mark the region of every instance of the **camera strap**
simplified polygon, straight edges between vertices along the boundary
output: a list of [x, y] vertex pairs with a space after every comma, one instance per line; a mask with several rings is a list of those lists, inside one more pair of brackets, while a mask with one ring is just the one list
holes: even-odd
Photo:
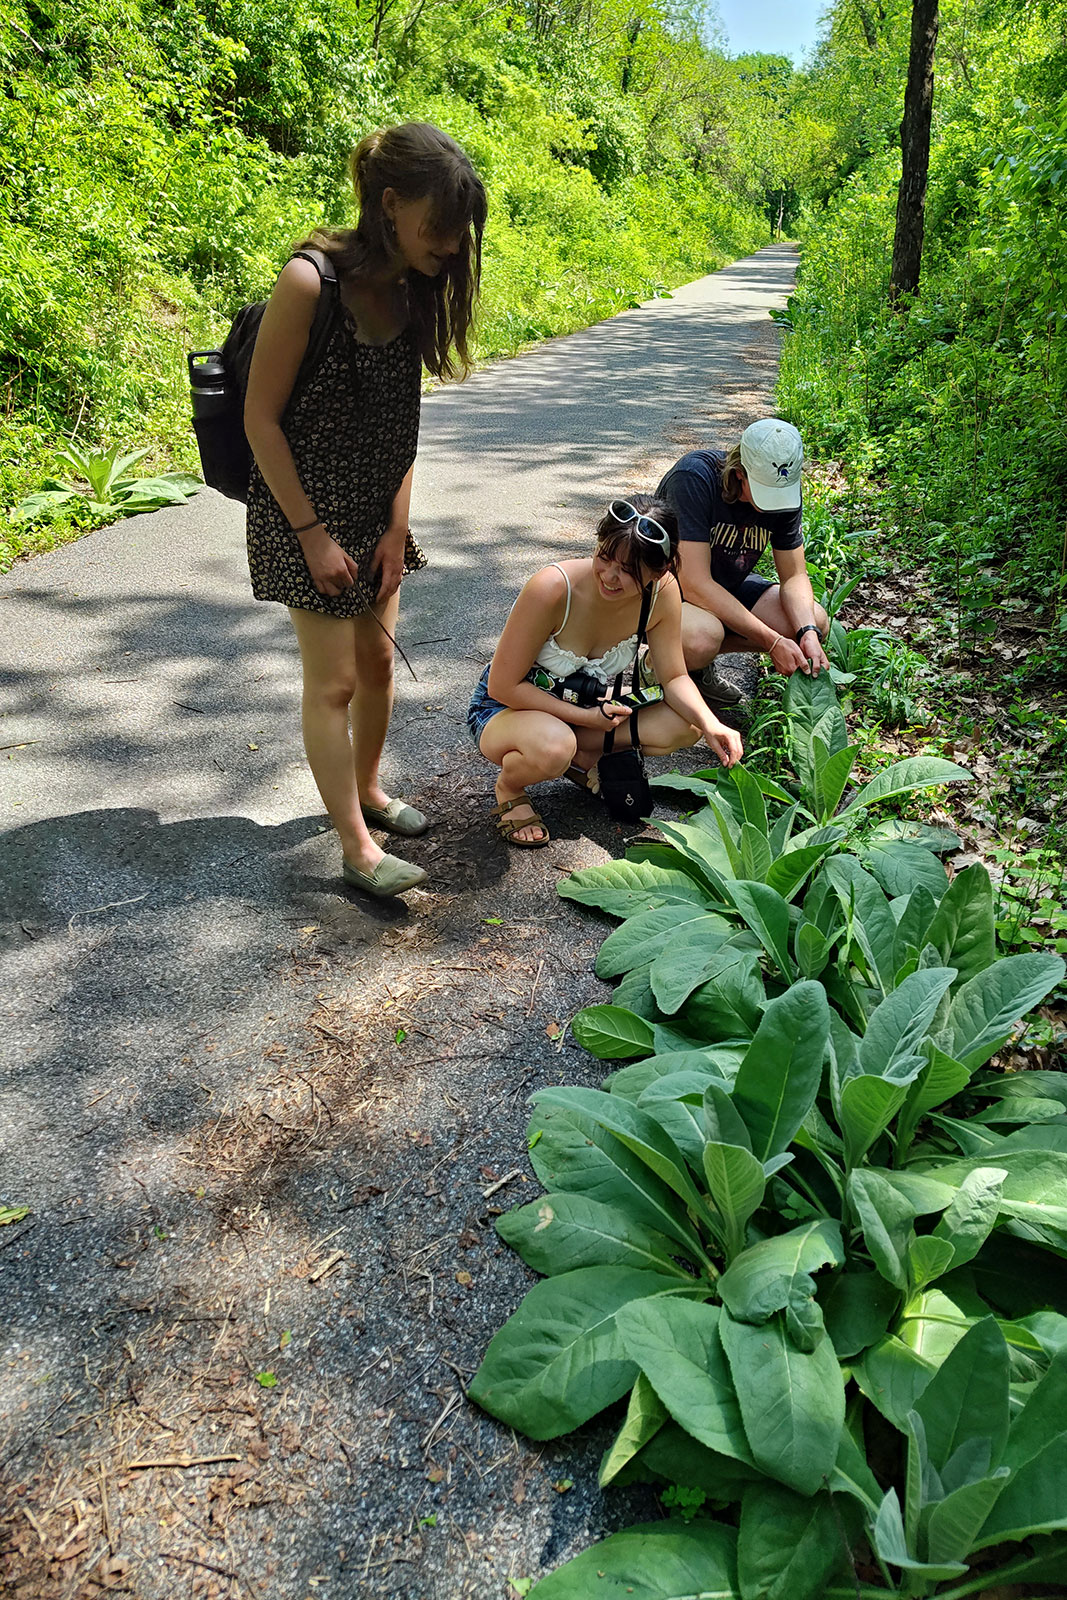
[[[637, 643], [631, 672], [630, 697], [639, 701], [633, 707], [629, 721], [631, 746], [640, 758], [641, 753], [638, 729], [638, 717], [643, 700], [638, 699], [640, 694], [639, 681], [639, 656], [642, 645], [646, 643], [646, 628], [652, 602], [652, 585], [646, 585], [643, 590], [637, 633]], [[613, 726], [604, 737], [604, 755], [612, 754], [616, 730]], [[624, 673], [620, 672], [616, 679], [613, 691], [613, 699], [621, 699]]]

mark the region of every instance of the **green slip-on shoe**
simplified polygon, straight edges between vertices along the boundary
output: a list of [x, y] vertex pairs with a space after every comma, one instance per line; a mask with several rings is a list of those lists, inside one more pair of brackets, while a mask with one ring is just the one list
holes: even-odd
[[364, 873], [351, 866], [347, 861], [343, 861], [342, 872], [346, 884], [363, 890], [378, 898], [389, 898], [403, 893], [425, 882], [428, 875], [422, 868], [387, 853], [371, 873]]
[[394, 797], [385, 808], [377, 808], [361, 804], [362, 814], [368, 825], [404, 837], [417, 837], [426, 832], [429, 826], [428, 818], [415, 808]]

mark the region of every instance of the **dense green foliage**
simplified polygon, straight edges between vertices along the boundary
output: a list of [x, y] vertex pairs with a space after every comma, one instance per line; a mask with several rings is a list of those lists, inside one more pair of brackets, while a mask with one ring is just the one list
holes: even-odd
[[[238, 304], [266, 293], [292, 242], [318, 222], [352, 217], [345, 162], [352, 146], [369, 128], [410, 117], [436, 121], [463, 142], [488, 183], [490, 206], [479, 351], [490, 356], [589, 323], [764, 243], [807, 157], [788, 134], [795, 74], [781, 57], [730, 62], [710, 43], [700, 6], [680, 7], [663, 0], [550, 0], [329, 0], [264, 5], [261, 0], [108, 0], [87, 10], [67, 0], [0, 0], [3, 64], [10, 89], [0, 102], [0, 335], [6, 403], [2, 420], [2, 500], [9, 506], [54, 473], [53, 445], [71, 431], [86, 445], [151, 446], [151, 467], [195, 465], [182, 360], [190, 346], [213, 342]], [[821, 161], [815, 128], [804, 149]]]
[[805, 91], [833, 127], [838, 169], [821, 205], [809, 205], [803, 229], [804, 253], [798, 289], [789, 306], [779, 405], [801, 428], [815, 455], [840, 458], [854, 486], [876, 489], [875, 519], [912, 557], [932, 560], [956, 634], [961, 663], [994, 634], [1005, 602], [1034, 607], [1049, 631], [1025, 664], [1030, 681], [1064, 680], [1067, 489], [1067, 241], [1067, 9], [1060, 0], [944, 4], [935, 72], [935, 105], [923, 272], [919, 296], [899, 313], [886, 306], [899, 162], [896, 134], [910, 6], [894, 0], [879, 9], [837, 4]]
[[939, 758], [916, 756], [886, 769], [848, 796], [855, 753], [829, 678], [794, 676], [785, 696], [792, 778], [780, 783], [739, 768], [659, 781], [695, 793], [701, 806], [687, 821], [659, 824], [668, 844], [640, 844], [622, 861], [578, 871], [560, 885], [563, 896], [622, 920], [599, 950], [598, 975], [620, 981], [613, 1000], [574, 1017], [574, 1036], [597, 1057], [625, 1062], [599, 1090], [559, 1087], [538, 1092], [530, 1132], [531, 1163], [548, 1193], [501, 1218], [499, 1232], [544, 1277], [493, 1340], [469, 1392], [485, 1408], [535, 1439], [556, 1438], [628, 1394], [619, 1432], [602, 1461], [601, 1481], [670, 1484], [689, 1524], [620, 1534], [545, 1578], [532, 1592], [559, 1600], [584, 1600], [594, 1571], [650, 1597], [707, 1591], [739, 1600], [962, 1596], [1017, 1578], [1058, 1578], [1067, 1555], [1062, 1396], [1067, 1378], [1067, 1320], [1060, 1262], [1067, 1253], [1067, 1079], [1057, 1071], [1010, 1076], [986, 1068], [1022, 1016], [1064, 978], [1064, 961], [1053, 954], [996, 955], [992, 881], [981, 865], [949, 877], [937, 857], [957, 844], [951, 830], [870, 817], [888, 798], [969, 775]]

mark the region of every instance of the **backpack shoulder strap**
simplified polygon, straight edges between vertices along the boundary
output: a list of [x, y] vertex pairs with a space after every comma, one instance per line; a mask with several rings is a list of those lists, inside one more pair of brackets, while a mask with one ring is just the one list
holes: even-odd
[[338, 285], [337, 271], [330, 256], [326, 252], [310, 246], [295, 251], [293, 257], [309, 260], [315, 266], [324, 284]]
[[315, 266], [320, 278], [320, 293], [308, 339], [306, 350], [299, 369], [293, 393], [313, 376], [325, 354], [340, 305], [340, 286], [336, 268], [328, 253], [313, 247], [307, 247], [294, 252], [292, 259], [305, 259]]

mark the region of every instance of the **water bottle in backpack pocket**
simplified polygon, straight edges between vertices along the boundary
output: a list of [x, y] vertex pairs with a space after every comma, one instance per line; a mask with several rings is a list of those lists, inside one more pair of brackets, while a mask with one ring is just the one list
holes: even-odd
[[[205, 483], [230, 498], [246, 503], [252, 458], [244, 427], [243, 412], [252, 355], [266, 303], [258, 302], [242, 307], [234, 318], [222, 349], [195, 351], [188, 355], [193, 427], [197, 440]], [[295, 254], [314, 263], [320, 275], [320, 294], [305, 353], [295, 381], [289, 404], [317, 369], [325, 352], [340, 302], [337, 272], [326, 253], [308, 248]]]

